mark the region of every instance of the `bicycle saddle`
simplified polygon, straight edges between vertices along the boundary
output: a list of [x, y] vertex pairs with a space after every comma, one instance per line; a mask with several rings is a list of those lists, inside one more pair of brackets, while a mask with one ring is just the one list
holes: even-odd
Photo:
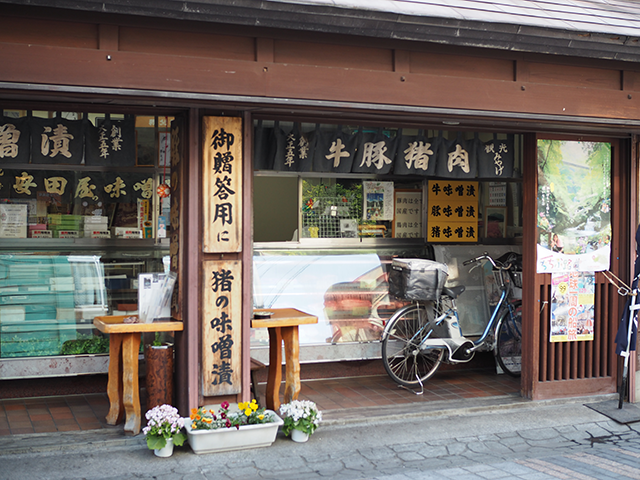
[[456, 285], [458, 286], [449, 287], [451, 288], [444, 287], [442, 291], [443, 294], [448, 296], [452, 299], [455, 299], [466, 290], [464, 285]]

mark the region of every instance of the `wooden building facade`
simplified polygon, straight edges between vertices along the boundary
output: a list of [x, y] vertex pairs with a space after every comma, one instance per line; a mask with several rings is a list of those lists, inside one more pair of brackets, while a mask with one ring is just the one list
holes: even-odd
[[[521, 134], [522, 180], [523, 323], [524, 327], [522, 393], [526, 398], [539, 399], [615, 392], [620, 376], [614, 341], [624, 300], [601, 273], [596, 273], [594, 341], [549, 343], [550, 274], [536, 273], [537, 215], [537, 140], [541, 138], [611, 143], [611, 271], [627, 282], [631, 276], [638, 212], [638, 133], [640, 129], [640, 57], [635, 51], [638, 38], [611, 27], [609, 34], [548, 26], [519, 25], [514, 17], [504, 22], [450, 19], [424, 15], [347, 9], [305, 3], [249, 2], [241, 8], [230, 2], [203, 3], [179, 2], [142, 2], [136, 7], [115, 2], [76, 1], [73, 7], [57, 6], [58, 2], [0, 2], [0, 105], [4, 110], [123, 113], [175, 118], [182, 129], [171, 162], [172, 192], [170, 250], [179, 285], [173, 316], [184, 322], [184, 331], [176, 335], [176, 373], [178, 405], [182, 411], [218, 399], [247, 400], [250, 394], [250, 321], [252, 316], [254, 144], [254, 121], [261, 119], [346, 125], [393, 126], [420, 129]], [[224, 390], [202, 386], [211, 369], [205, 362], [205, 325], [221, 305], [210, 295], [215, 272], [230, 271], [241, 283], [232, 301], [234, 340], [239, 347], [235, 367], [237, 388]], [[208, 195], [214, 194], [216, 177], [211, 175], [206, 134], [219, 130], [228, 118], [235, 120], [237, 164], [235, 218], [241, 220], [234, 247], [214, 246], [221, 230], [213, 229]], [[640, 33], [640, 7], [637, 14], [633, 29]], [[16, 166], [0, 158], [0, 167]]]

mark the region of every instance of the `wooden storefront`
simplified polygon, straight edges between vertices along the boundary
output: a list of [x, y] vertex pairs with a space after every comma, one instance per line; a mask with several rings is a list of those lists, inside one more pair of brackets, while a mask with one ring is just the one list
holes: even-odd
[[[612, 272], [624, 280], [629, 280], [637, 219], [637, 134], [640, 130], [640, 61], [589, 58], [567, 46], [562, 52], [551, 52], [542, 40], [531, 51], [449, 44], [445, 41], [399, 40], [329, 31], [305, 31], [273, 26], [261, 27], [223, 23], [212, 12], [198, 19], [182, 17], [176, 9], [162, 18], [150, 12], [144, 18], [124, 9], [96, 14], [88, 5], [71, 10], [0, 3], [0, 104], [3, 108], [84, 110], [97, 104], [107, 112], [138, 108], [168, 112], [184, 121], [184, 146], [172, 172], [176, 179], [175, 206], [179, 222], [171, 241], [177, 255], [180, 301], [175, 315], [184, 322], [184, 331], [176, 335], [178, 406], [183, 410], [211, 401], [202, 386], [202, 327], [207, 287], [203, 269], [216, 265], [233, 266], [236, 277], [242, 278], [237, 339], [241, 346], [239, 389], [224, 393], [229, 399], [249, 399], [249, 329], [252, 312], [252, 167], [254, 118], [275, 118], [373, 125], [399, 125], [417, 128], [447, 128], [486, 131], [516, 132], [523, 135], [523, 320], [524, 328], [522, 394], [537, 399], [615, 392], [619, 376], [614, 340], [623, 301], [601, 273], [596, 276], [596, 333], [594, 342], [548, 343], [549, 275], [536, 274], [536, 142], [538, 138], [605, 141], [612, 143]], [[241, 200], [237, 214], [242, 220], [236, 249], [212, 249], [204, 231], [206, 178], [203, 139], [204, 117], [235, 117], [241, 126]], [[579, 37], [579, 33], [564, 33], [567, 38]]]

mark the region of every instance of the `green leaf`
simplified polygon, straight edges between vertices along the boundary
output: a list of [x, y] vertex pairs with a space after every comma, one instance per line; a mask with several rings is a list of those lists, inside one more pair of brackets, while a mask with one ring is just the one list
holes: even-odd
[[187, 438], [187, 437], [184, 433], [180, 432], [179, 432], [173, 436], [173, 443], [177, 446], [182, 446]]
[[163, 436], [159, 436], [153, 435], [151, 436], [147, 436], [146, 441], [147, 441], [147, 445], [150, 450], [160, 449], [166, 446], [166, 440]]

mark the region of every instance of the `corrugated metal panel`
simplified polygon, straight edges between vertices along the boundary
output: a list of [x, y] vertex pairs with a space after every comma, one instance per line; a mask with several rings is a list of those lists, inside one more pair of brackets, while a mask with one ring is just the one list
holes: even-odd
[[575, 0], [553, 1], [497, 0], [493, 1], [475, 0], [305, 0], [292, 1], [266, 0], [273, 3], [285, 3], [303, 5], [322, 5], [354, 10], [383, 12], [424, 17], [435, 17], [460, 20], [524, 25], [593, 33], [609, 33], [621, 35], [640, 36], [640, 2], [616, 0]]

